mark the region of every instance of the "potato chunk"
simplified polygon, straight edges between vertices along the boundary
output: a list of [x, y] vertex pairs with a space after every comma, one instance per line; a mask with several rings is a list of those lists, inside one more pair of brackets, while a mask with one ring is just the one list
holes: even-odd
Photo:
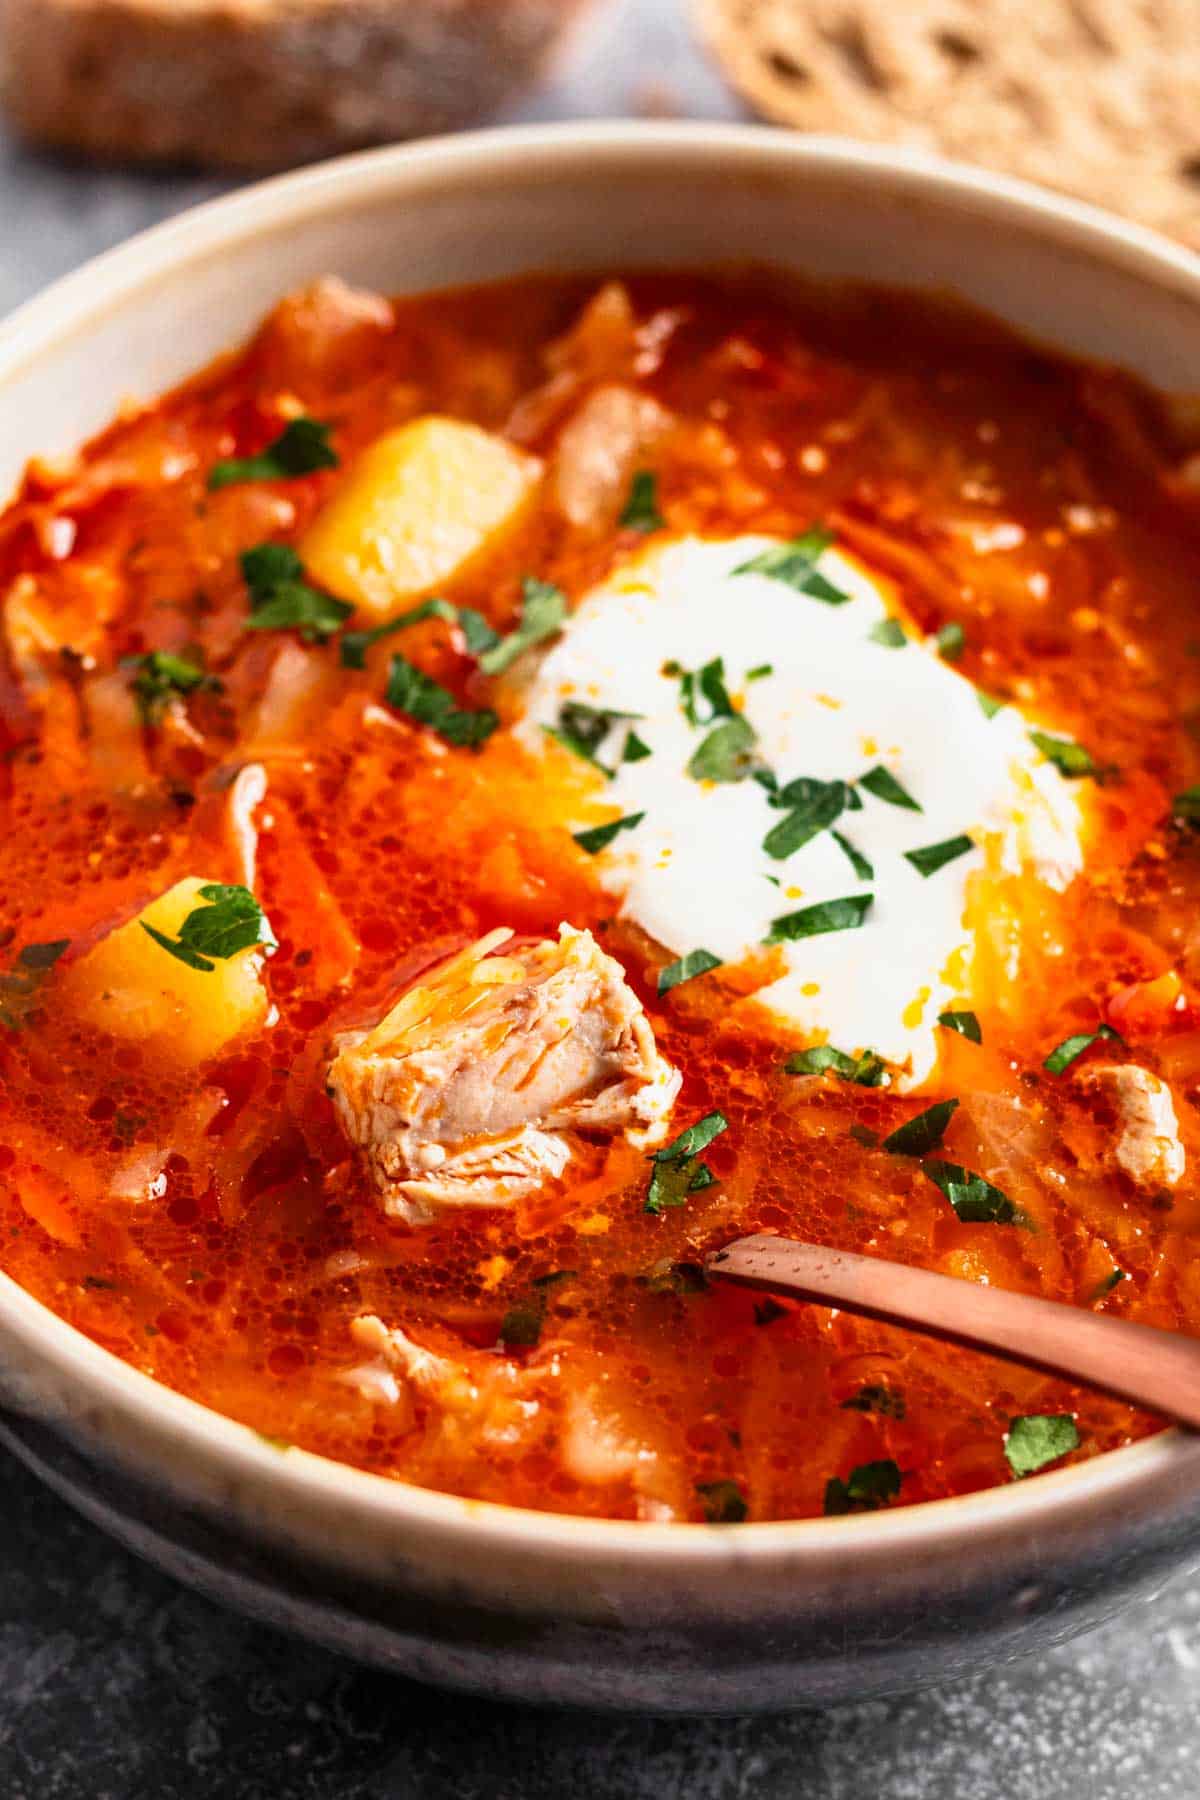
[[364, 1151], [387, 1215], [425, 1224], [440, 1208], [508, 1205], [562, 1174], [573, 1154], [576, 1131], [648, 1144], [663, 1137], [682, 1077], [658, 1052], [649, 1022], [619, 963], [602, 952], [590, 933], [562, 925], [557, 940], [519, 943], [508, 929], [498, 929], [420, 979], [370, 1032], [344, 1035], [329, 1071], [328, 1086], [347, 1136]]
[[391, 431], [367, 447], [305, 535], [299, 549], [311, 577], [360, 609], [370, 623], [383, 623], [414, 598], [447, 581], [515, 525], [541, 476], [541, 461], [473, 425], [431, 416]]
[[265, 1022], [269, 1003], [262, 981], [264, 950], [260, 945], [236, 952], [207, 971], [191, 968], [163, 948], [141, 928], [145, 922], [173, 939], [188, 914], [205, 903], [199, 897], [205, 878], [191, 877], [179, 881], [135, 917], [112, 932], [63, 974], [64, 998], [86, 1022], [117, 1037], [155, 1042], [182, 1066], [198, 1065], [223, 1051], [232, 1041]]

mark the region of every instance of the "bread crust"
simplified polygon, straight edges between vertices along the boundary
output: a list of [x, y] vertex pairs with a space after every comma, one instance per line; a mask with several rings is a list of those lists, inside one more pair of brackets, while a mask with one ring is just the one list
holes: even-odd
[[1116, 209], [1200, 248], [1200, 0], [929, 0], [695, 0], [700, 29], [734, 87], [765, 117], [792, 126], [932, 149], [1036, 181]]
[[495, 109], [537, 75], [549, 53], [588, 0], [0, 0], [0, 39], [6, 103], [16, 128], [35, 141], [110, 158], [197, 163], [248, 169], [280, 167], [383, 141], [458, 127]]

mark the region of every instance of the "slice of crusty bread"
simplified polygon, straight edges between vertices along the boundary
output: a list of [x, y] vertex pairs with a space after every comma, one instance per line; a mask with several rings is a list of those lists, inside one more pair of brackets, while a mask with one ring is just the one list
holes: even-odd
[[768, 118], [803, 128], [926, 147], [1030, 178], [1125, 212], [1200, 247], [1200, 0], [696, 0], [701, 30], [734, 86]]
[[566, 26], [588, 0], [0, 0], [0, 45], [7, 105], [17, 128], [35, 140], [106, 157], [188, 161], [248, 168], [278, 167], [381, 141], [460, 126], [488, 113], [535, 76]]

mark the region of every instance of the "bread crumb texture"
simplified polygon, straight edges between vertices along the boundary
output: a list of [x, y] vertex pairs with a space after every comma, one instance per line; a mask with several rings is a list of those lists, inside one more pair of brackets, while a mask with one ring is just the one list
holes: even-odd
[[930, 149], [1046, 184], [1104, 205], [1200, 247], [1200, 0], [1000, 0], [729, 0], [697, 0], [701, 30], [733, 85], [763, 116], [793, 126]]
[[536, 78], [564, 31], [589, 0], [0, 0], [0, 43], [4, 95], [11, 121], [30, 139], [103, 157], [255, 168], [280, 167], [383, 141], [460, 127], [486, 115]]

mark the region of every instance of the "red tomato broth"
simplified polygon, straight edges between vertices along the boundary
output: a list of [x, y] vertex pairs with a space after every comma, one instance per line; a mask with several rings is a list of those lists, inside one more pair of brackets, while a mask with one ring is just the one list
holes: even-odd
[[[8, 829], [0, 842], [3, 942], [72, 942], [0, 1038], [0, 1265], [60, 1315], [129, 1362], [275, 1439], [449, 1492], [556, 1510], [636, 1517], [633, 1479], [578, 1480], [561, 1451], [576, 1402], [656, 1452], [658, 1498], [674, 1517], [705, 1517], [701, 1484], [735, 1481], [756, 1520], [820, 1513], [827, 1479], [883, 1457], [900, 1465], [906, 1502], [1007, 1481], [1005, 1425], [1019, 1413], [1076, 1413], [1083, 1457], [1145, 1435], [1158, 1421], [1086, 1390], [880, 1325], [711, 1287], [678, 1270], [742, 1231], [775, 1230], [1200, 1331], [1195, 1267], [1200, 856], [1190, 831], [1169, 821], [1169, 796], [1199, 778], [1200, 661], [1191, 652], [1200, 542], [1181, 446], [1156, 400], [1125, 377], [1052, 357], [961, 311], [884, 293], [811, 294], [761, 277], [633, 277], [640, 350], [617, 373], [670, 409], [678, 424], [652, 459], [671, 531], [796, 533], [821, 519], [896, 590], [914, 625], [964, 624], [963, 672], [1089, 746], [1119, 773], [1094, 791], [1089, 868], [1048, 917], [1049, 947], [1031, 945], [1021, 1003], [994, 1013], [979, 993], [984, 1045], [946, 1036], [934, 1090], [962, 1098], [941, 1153], [987, 1175], [1031, 1217], [1034, 1229], [962, 1223], [916, 1164], [870, 1144], [928, 1101], [781, 1073], [790, 1044], [768, 1031], [731, 970], [656, 996], [662, 952], [612, 915], [589, 860], [567, 838], [578, 773], [547, 778], [501, 731], [476, 755], [398, 717], [363, 716], [381, 698], [392, 639], [356, 674], [339, 667], [336, 643], [299, 649], [311, 696], [262, 753], [261, 695], [291, 633], [248, 633], [238, 552], [267, 538], [294, 541], [336, 484], [337, 472], [205, 491], [213, 461], [259, 450], [297, 410], [331, 423], [341, 460], [401, 421], [437, 410], [499, 430], [516, 413], [523, 443], [543, 453], [602, 366], [539, 422], [545, 353], [590, 294], [582, 282], [539, 280], [406, 302], [340, 341], [300, 302], [285, 302], [248, 349], [106, 432], [68, 470], [33, 469], [0, 526], [0, 593], [33, 583], [51, 646], [21, 669], [11, 649], [0, 691]], [[627, 969], [666, 1056], [684, 1072], [678, 1126], [720, 1107], [730, 1127], [705, 1153], [719, 1183], [657, 1219], [643, 1212], [648, 1164], [623, 1142], [585, 1147], [567, 1182], [508, 1211], [450, 1213], [417, 1232], [386, 1221], [323, 1092], [330, 1036], [374, 1017], [422, 966], [496, 925], [551, 935], [561, 918], [590, 928]], [[184, 874], [237, 881], [221, 800], [231, 771], [257, 755], [269, 769], [255, 889], [280, 941], [265, 970], [274, 1022], [194, 1075], [79, 1025], [55, 998], [72, 960]], [[1110, 1166], [1111, 1121], [1083, 1087], [1041, 1069], [1048, 1050], [1116, 1008], [1133, 1054], [1171, 1080], [1190, 1167], [1173, 1193], [1147, 1197]], [[337, 1379], [358, 1361], [347, 1327], [366, 1311], [464, 1365], [481, 1392], [510, 1361], [539, 1413], [503, 1443], [449, 1428], [422, 1396], [383, 1405]], [[641, 541], [628, 530], [585, 533], [542, 504], [503, 549], [443, 591], [507, 629], [531, 571], [576, 598]], [[95, 682], [146, 649], [199, 650], [225, 686], [187, 698], [189, 726], [96, 731]], [[404, 634], [403, 652], [469, 704], [508, 707], [435, 621]], [[501, 1353], [501, 1324], [543, 1274], [567, 1271], [544, 1295], [540, 1344]], [[134, 1202], [117, 1192], [136, 1158], [160, 1159], [155, 1197]], [[904, 1400], [886, 1413], [845, 1404], [881, 1386]], [[1128, 1278], [1096, 1297], [1115, 1264]]]

